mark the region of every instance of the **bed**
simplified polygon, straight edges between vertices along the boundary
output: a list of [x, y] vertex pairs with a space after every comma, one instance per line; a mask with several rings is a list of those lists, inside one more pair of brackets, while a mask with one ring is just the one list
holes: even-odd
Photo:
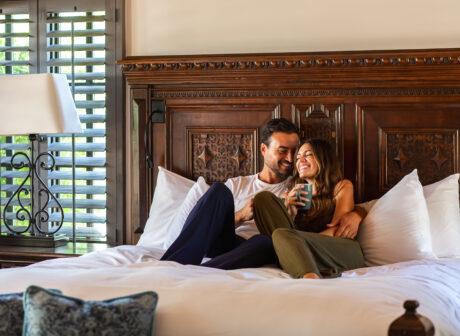
[[[460, 242], [458, 175], [460, 171], [460, 49], [446, 49], [300, 54], [221, 55], [134, 57], [119, 61], [127, 82], [126, 135], [126, 183], [129, 193], [126, 203], [126, 245], [95, 252], [81, 257], [47, 261], [26, 267], [0, 270], [0, 294], [22, 291], [31, 284], [58, 289], [67, 295], [89, 300], [98, 300], [150, 290], [158, 293], [159, 301], [155, 316], [155, 335], [386, 335], [391, 322], [403, 313], [403, 302], [411, 298], [421, 303], [418, 312], [433, 321], [437, 335], [460, 335], [460, 255], [456, 249]], [[258, 154], [260, 129], [267, 120], [278, 117], [288, 118], [299, 126], [302, 137], [322, 137], [332, 142], [340, 159], [345, 176], [355, 183], [355, 203], [378, 199], [368, 216], [375, 219], [362, 231], [371, 266], [347, 272], [337, 279], [317, 280], [295, 280], [275, 266], [227, 271], [158, 261], [165, 248], [153, 227], [161, 227], [160, 222], [146, 226], [160, 211], [159, 200], [162, 171], [183, 182], [183, 195], [164, 207], [176, 212], [200, 175], [209, 184], [234, 176], [252, 174], [260, 171], [263, 161]], [[387, 237], [398, 239], [394, 225], [405, 226], [411, 243], [380, 247], [381, 241], [372, 241], [382, 228]], [[434, 215], [439, 226], [449, 222], [448, 235], [433, 230]], [[385, 218], [385, 210], [399, 208], [398, 218]], [[157, 235], [159, 244], [143, 243], [147, 234]], [[386, 249], [392, 250], [381, 259], [369, 257]], [[448, 210], [439, 207], [439, 200], [450, 206]], [[381, 251], [371, 250], [378, 245]]]

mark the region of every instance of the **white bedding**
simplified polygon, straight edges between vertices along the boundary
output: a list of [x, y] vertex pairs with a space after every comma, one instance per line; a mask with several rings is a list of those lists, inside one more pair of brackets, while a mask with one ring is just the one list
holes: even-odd
[[436, 327], [436, 335], [460, 335], [460, 258], [414, 261], [361, 269], [345, 273], [341, 278], [322, 280], [291, 279], [287, 274], [276, 268], [269, 267], [228, 271], [195, 266], [183, 266], [173, 262], [156, 261], [163, 254], [162, 250], [137, 246], [121, 246], [74, 258], [49, 260], [24, 268], [0, 270], [0, 294], [22, 291], [31, 284], [62, 290], [64, 294], [85, 299], [104, 299], [149, 290], [155, 290], [159, 296], [155, 325], [155, 335], [364, 335], [386, 335], [390, 323], [403, 313], [402, 303], [408, 299], [416, 299], [421, 304], [417, 312], [430, 318]]

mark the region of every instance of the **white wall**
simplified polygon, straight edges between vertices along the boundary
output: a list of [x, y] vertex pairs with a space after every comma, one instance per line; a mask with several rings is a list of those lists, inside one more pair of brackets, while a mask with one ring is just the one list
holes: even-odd
[[245, 53], [350, 50], [405, 49], [422, 48], [460, 48], [460, 0], [278, 0], [126, 0], [127, 56], [233, 53]]

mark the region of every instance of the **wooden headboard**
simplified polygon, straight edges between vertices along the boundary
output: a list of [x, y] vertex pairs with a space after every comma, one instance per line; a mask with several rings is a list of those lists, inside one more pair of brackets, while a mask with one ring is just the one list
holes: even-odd
[[[259, 152], [262, 125], [271, 118], [286, 117], [300, 127], [302, 137], [319, 137], [327, 139], [333, 144], [342, 163], [344, 175], [354, 182], [357, 202], [375, 198], [383, 194], [406, 174], [417, 167], [422, 184], [427, 184], [459, 171], [460, 87], [460, 49], [435, 50], [265, 54], [152, 57], [133, 57], [120, 61], [127, 84], [127, 188], [131, 193], [128, 198], [127, 243], [134, 243], [138, 237], [134, 230], [144, 227], [154, 190], [157, 168], [160, 165], [195, 180], [201, 174], [210, 182], [222, 181], [232, 176], [256, 173], [263, 165]], [[148, 134], [147, 146], [151, 152], [153, 168], [149, 168], [146, 160], [144, 138], [144, 133]], [[150, 117], [155, 123], [147, 122]]]

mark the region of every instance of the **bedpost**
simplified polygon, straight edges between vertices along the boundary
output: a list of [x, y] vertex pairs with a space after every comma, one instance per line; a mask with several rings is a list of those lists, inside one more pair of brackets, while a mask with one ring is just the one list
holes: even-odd
[[435, 332], [434, 326], [431, 321], [427, 318], [415, 312], [419, 304], [416, 300], [408, 300], [404, 302], [404, 307], [406, 310], [404, 314], [391, 323], [388, 333], [389, 336], [433, 336]]

